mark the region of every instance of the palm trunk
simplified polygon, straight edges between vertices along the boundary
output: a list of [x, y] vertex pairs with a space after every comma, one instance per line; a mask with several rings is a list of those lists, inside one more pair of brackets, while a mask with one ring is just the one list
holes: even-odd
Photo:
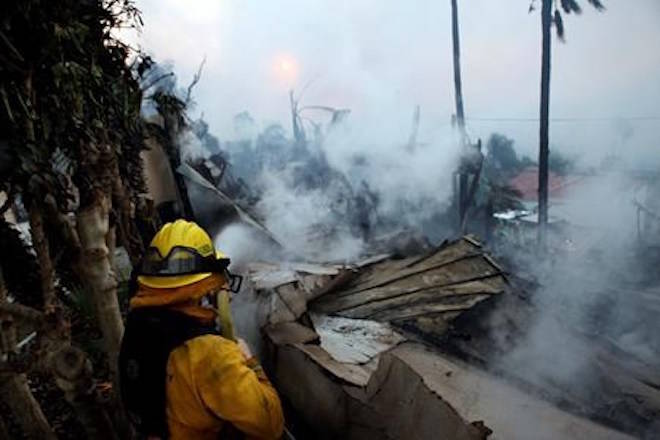
[[[461, 76], [460, 61], [460, 37], [458, 19], [458, 13], [457, 0], [451, 0], [452, 16], [453, 63], [454, 71], [455, 100], [456, 108], [456, 118], [459, 129], [461, 141], [461, 147], [464, 149], [467, 143], [466, 138]], [[459, 176], [458, 194], [459, 230], [463, 223], [467, 208], [466, 204], [468, 189], [468, 174], [462, 169]]]
[[540, 250], [544, 250], [547, 245], [548, 203], [548, 168], [549, 146], [549, 114], [550, 92], [551, 54], [551, 34], [552, 12], [552, 0], [543, 0], [542, 7], [542, 58], [541, 81], [540, 120], [540, 132], [538, 196], [538, 245]]
[[109, 201], [105, 196], [99, 195], [95, 203], [77, 214], [77, 225], [82, 249], [80, 267], [81, 277], [91, 295], [100, 329], [103, 334], [104, 343], [111, 371], [115, 377], [119, 349], [123, 332], [123, 324], [117, 296], [117, 283], [116, 276], [113, 270], [106, 240], [109, 233]]

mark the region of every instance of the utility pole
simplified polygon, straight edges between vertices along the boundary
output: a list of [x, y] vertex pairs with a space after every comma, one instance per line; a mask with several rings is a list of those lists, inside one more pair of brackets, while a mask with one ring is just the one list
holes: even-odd
[[538, 245], [541, 251], [545, 250], [547, 245], [548, 201], [548, 169], [549, 147], [549, 115], [550, 93], [551, 53], [551, 39], [552, 11], [552, 0], [542, 0], [542, 58], [541, 81], [540, 116], [540, 133], [538, 187], [538, 229], [537, 233]]
[[[459, 129], [461, 141], [461, 147], [464, 151], [467, 146], [467, 138], [465, 128], [465, 123], [461, 76], [460, 61], [460, 37], [458, 19], [458, 13], [457, 0], [451, 0], [452, 14], [452, 29], [453, 51], [454, 83], [455, 87], [456, 121]], [[467, 209], [466, 203], [468, 190], [468, 176], [463, 167], [459, 167], [459, 174], [458, 197], [457, 201], [459, 213], [459, 225], [463, 224]]]

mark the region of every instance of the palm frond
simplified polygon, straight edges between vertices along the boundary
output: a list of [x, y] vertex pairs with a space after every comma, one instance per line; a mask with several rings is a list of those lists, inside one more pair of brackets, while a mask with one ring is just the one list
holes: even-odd
[[600, 0], [588, 0], [588, 1], [593, 7], [599, 11], [603, 11], [605, 10], [605, 6], [602, 4]]
[[557, 8], [557, 10], [555, 10], [553, 21], [556, 27], [557, 36], [561, 41], [565, 41], [565, 31], [562, 17], [560, 12]]
[[528, 13], [534, 12], [532, 11], [536, 10], [536, 0], [532, 0], [530, 3], [528, 11]]
[[579, 15], [582, 11], [582, 9], [576, 1], [577, 0], [561, 0], [561, 5], [565, 13], [569, 14], [573, 12]]

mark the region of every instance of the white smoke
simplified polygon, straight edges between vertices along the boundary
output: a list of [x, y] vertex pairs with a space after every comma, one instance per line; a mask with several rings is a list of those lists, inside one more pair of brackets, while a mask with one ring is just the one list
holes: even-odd
[[177, 140], [180, 150], [180, 158], [182, 162], [186, 162], [197, 159], [203, 158], [207, 158], [212, 154], [209, 150], [203, 146], [199, 138], [190, 130], [183, 130]]
[[[522, 379], [549, 392], [549, 397], [560, 402], [576, 403], [594, 416], [608, 418], [626, 429], [644, 430], [642, 423], [626, 412], [593, 413], [599, 406], [612, 405], [616, 399], [629, 399], [633, 407], [644, 403], [623, 395], [632, 389], [617, 390], [614, 384], [640, 380], [639, 371], [653, 372], [660, 361], [660, 326], [653, 310], [658, 301], [650, 288], [658, 285], [658, 277], [644, 260], [651, 256], [637, 228], [637, 211], [633, 203], [643, 187], [657, 185], [618, 172], [585, 176], [573, 186], [572, 194], [550, 208], [550, 214], [561, 217], [570, 223], [566, 240], [552, 240], [554, 246], [563, 246], [562, 250], [552, 249], [549, 256], [538, 258], [534, 242], [527, 250], [516, 249], [512, 255], [520, 275], [533, 277], [540, 285], [531, 298], [535, 312], [530, 327], [526, 328], [513, 349], [502, 356], [494, 354], [491, 367]], [[632, 364], [640, 366], [637, 370], [625, 370]]]
[[[458, 135], [449, 128], [423, 133], [419, 138], [417, 145], [407, 149], [406, 142], [409, 132], [402, 129], [394, 138], [368, 137], [373, 133], [379, 133], [375, 127], [363, 128], [363, 125], [357, 125], [363, 129], [359, 132], [351, 130], [331, 134], [324, 149], [331, 164], [349, 175], [353, 181], [363, 179], [378, 193], [382, 200], [381, 213], [386, 216], [404, 216], [409, 224], [419, 224], [423, 216], [439, 211], [452, 196], [452, 177], [456, 169], [460, 152]], [[402, 205], [416, 206], [417, 210], [402, 209]], [[355, 165], [355, 157], [359, 157], [365, 165]]]
[[319, 258], [323, 261], [352, 260], [358, 257], [362, 251], [363, 243], [359, 238], [355, 237], [346, 229], [341, 229], [334, 239], [321, 247], [319, 245], [323, 238], [323, 234], [331, 232], [329, 228], [347, 228], [348, 224], [342, 224], [345, 220], [338, 217], [333, 208], [341, 210], [342, 206], [332, 206], [342, 203], [342, 195], [334, 192], [332, 188], [307, 190], [295, 187], [286, 172], [279, 173], [267, 172], [261, 176], [261, 184], [266, 188], [256, 209], [265, 215], [265, 226], [291, 251], [296, 254]]

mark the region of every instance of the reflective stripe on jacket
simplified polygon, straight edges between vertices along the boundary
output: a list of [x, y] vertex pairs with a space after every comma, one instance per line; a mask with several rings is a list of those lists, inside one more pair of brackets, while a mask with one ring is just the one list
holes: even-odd
[[217, 439], [228, 422], [250, 439], [278, 439], [282, 434], [284, 421], [280, 400], [275, 390], [255, 359], [245, 360], [237, 344], [220, 336], [214, 335], [204, 335], [189, 340], [171, 352], [167, 365], [166, 402], [166, 411], [169, 433], [172, 440], [187, 439]]

